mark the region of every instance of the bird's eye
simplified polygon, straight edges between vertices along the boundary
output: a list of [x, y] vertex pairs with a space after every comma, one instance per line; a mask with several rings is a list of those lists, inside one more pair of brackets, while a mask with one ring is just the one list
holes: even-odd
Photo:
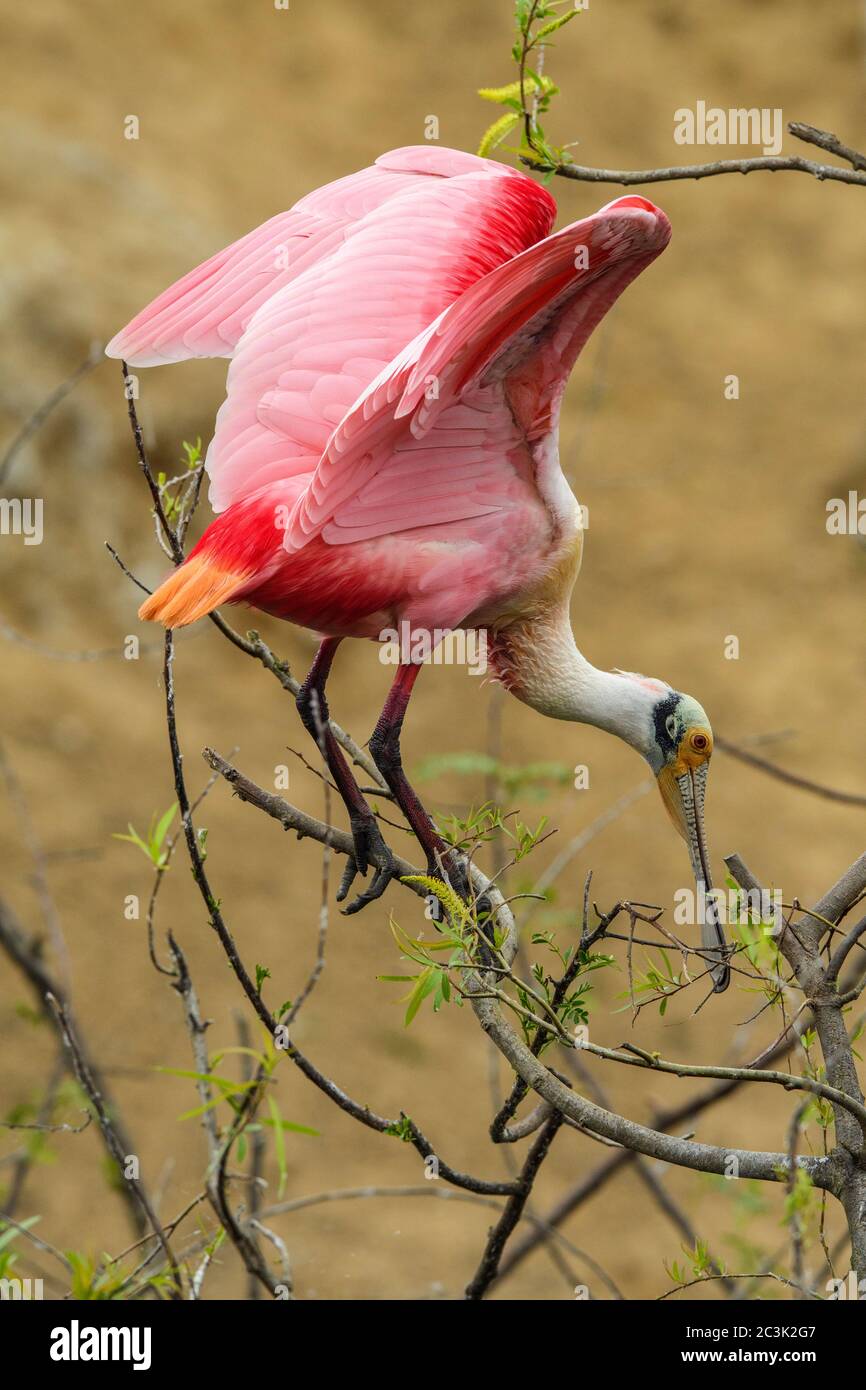
[[672, 741], [676, 741], [676, 720], [674, 715], [668, 715], [665, 725], [668, 736]]
[[689, 747], [696, 753], [707, 753], [710, 747], [710, 741], [708, 735], [699, 731], [692, 731], [689, 736]]

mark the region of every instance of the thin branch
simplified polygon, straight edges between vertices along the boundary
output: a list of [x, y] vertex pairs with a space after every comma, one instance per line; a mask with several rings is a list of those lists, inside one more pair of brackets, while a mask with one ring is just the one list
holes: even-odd
[[[19, 1130], [34, 1131], [44, 1133], [67, 1133], [76, 1135], [85, 1131], [90, 1125], [93, 1119], [91, 1112], [83, 1111], [85, 1118], [81, 1124], [77, 1126], [67, 1123], [15, 1122], [0, 1120], [0, 1128], [12, 1130]], [[4, 1214], [2, 1219], [6, 1219]]]
[[835, 951], [828, 964], [825, 976], [826, 982], [832, 982], [838, 979], [839, 971], [853, 948], [860, 943], [861, 938], [866, 934], [866, 916], [864, 916], [847, 934]]
[[29, 854], [33, 867], [33, 879], [45, 926], [53, 946], [65, 994], [69, 992], [70, 974], [69, 956], [58, 909], [51, 892], [48, 880], [45, 850], [32, 817], [27, 797], [12, 765], [7, 759], [2, 742], [0, 742], [0, 777], [4, 782], [20, 831], [22, 839]]
[[[645, 1155], [697, 1171], [725, 1175], [732, 1158], [736, 1158], [741, 1176], [772, 1182], [778, 1182], [787, 1162], [786, 1154], [701, 1144], [673, 1137], [596, 1106], [565, 1087], [550, 1070], [543, 1066], [503, 1018], [495, 1004], [478, 985], [470, 990], [474, 1010], [481, 1026], [518, 1074], [538, 1094], [564, 1115], [596, 1133]], [[834, 1161], [804, 1157], [798, 1161], [808, 1172], [815, 1186], [838, 1190], [839, 1173]]]
[[788, 1131], [788, 1171], [786, 1184], [788, 1195], [788, 1222], [791, 1235], [792, 1257], [791, 1264], [794, 1280], [798, 1287], [803, 1283], [803, 1224], [800, 1212], [796, 1203], [796, 1167], [797, 1147], [803, 1119], [809, 1105], [807, 1101], [800, 1105], [791, 1118]]
[[783, 1089], [807, 1091], [847, 1110], [858, 1120], [866, 1141], [866, 1106], [842, 1091], [806, 1076], [795, 1076], [790, 1073], [746, 1068], [681, 1064], [670, 1062], [627, 1043], [622, 1045], [631, 1055], [585, 1041], [576, 1043], [577, 1047], [594, 1055], [628, 1066], [635, 1066], [681, 1077], [703, 1077], [721, 1080], [735, 1080], [780, 1085]]
[[842, 143], [835, 134], [802, 122], [790, 122], [787, 127], [790, 134], [804, 142], [817, 147], [840, 158], [859, 170], [866, 170], [866, 155]]
[[[301, 1009], [317, 985], [325, 966], [326, 948], [329, 926], [329, 894], [332, 851], [329, 839], [323, 845], [316, 955], [312, 968], [299, 994], [292, 1004], [283, 1021], [286, 1030], [293, 1027]], [[325, 751], [324, 726], [319, 713], [318, 695], [314, 693], [314, 708], [319, 744], [323, 765], [324, 811], [325, 822], [331, 824], [331, 783], [327, 775], [327, 761]]]
[[48, 992], [46, 1000], [56, 1018], [59, 1030], [72, 1061], [78, 1083], [92, 1104], [107, 1147], [117, 1165], [121, 1177], [129, 1186], [160, 1245], [171, 1272], [174, 1285], [172, 1297], [179, 1297], [182, 1286], [181, 1276], [167, 1237], [160, 1223], [142, 1180], [126, 1178], [124, 1172], [128, 1155], [122, 1143], [98, 1085], [89, 1068], [87, 1059], [77, 1039], [68, 1009], [62, 1000]]
[[13, 439], [0, 460], [0, 488], [6, 483], [17, 456], [26, 443], [41, 427], [59, 403], [69, 395], [81, 379], [96, 367], [102, 360], [103, 349], [101, 343], [94, 343], [83, 362], [77, 367], [69, 377], [55, 388], [37, 409], [32, 412]]
[[[471, 1191], [508, 1196], [516, 1189], [512, 1183], [497, 1183], [475, 1178], [450, 1167], [413, 1122], [403, 1115], [396, 1122], [379, 1115], [352, 1099], [310, 1062], [292, 1041], [286, 1041], [286, 1054], [296, 1067], [342, 1110], [361, 1123], [379, 1133], [398, 1134], [408, 1130], [411, 1141], [423, 1159], [434, 1154], [439, 1158], [440, 1175], [453, 1184]], [[252, 782], [212, 750], [205, 749], [203, 755], [208, 764], [226, 780], [240, 799], [258, 807], [301, 838], [308, 837], [331, 845], [335, 852], [350, 856], [354, 848], [351, 834], [326, 825]], [[271, 1035], [276, 1038], [280, 1022], [270, 1012], [246, 971], [206, 876], [191, 821], [187, 833], [187, 844], [193, 864], [193, 876], [210, 913], [210, 919], [233, 970], [256, 1013]], [[179, 804], [184, 805], [186, 796], [175, 723], [173, 678], [170, 662], [166, 666], [166, 696]], [[418, 869], [406, 861], [395, 859], [399, 877], [418, 876]], [[423, 885], [407, 885], [419, 896], [425, 896]]]
[[[852, 1266], [861, 1278], [866, 1276], [866, 1170], [863, 1163], [866, 1144], [862, 1122], [851, 1106], [863, 1107], [864, 1098], [850, 1040], [842, 1013], [844, 1001], [832, 980], [828, 982], [818, 949], [828, 926], [837, 924], [866, 890], [866, 853], [848, 868], [798, 925], [797, 941], [781, 936], [780, 948], [797, 973], [798, 982], [812, 1006], [828, 1081], [848, 1102], [832, 1101], [837, 1148], [832, 1158], [840, 1178], [834, 1191], [845, 1211], [850, 1235]], [[738, 885], [748, 888], [761, 886], [738, 855], [729, 855], [725, 861]]]
[[[250, 630], [245, 638], [239, 633], [217, 611], [208, 615], [210, 620], [228, 641], [249, 656], [260, 662], [268, 671], [276, 677], [284, 689], [295, 698], [302, 686], [291, 674], [288, 664], [277, 657], [256, 630]], [[360, 767], [379, 787], [383, 795], [392, 798], [382, 775], [369, 754], [334, 720], [328, 719], [329, 727], [334, 736], [356, 765]]]
[[43, 1252], [51, 1255], [60, 1262], [68, 1273], [73, 1273], [72, 1264], [66, 1255], [56, 1247], [35, 1234], [27, 1224], [19, 1222], [5, 1212], [2, 1218], [3, 1223], [17, 1230], [21, 1235], [25, 1237], [37, 1248]]
[[183, 562], [184, 554], [183, 548], [178, 539], [166, 516], [161, 493], [148, 461], [132, 389], [132, 384], [126, 362], [121, 361], [129, 421], [135, 443], [139, 465], [150, 492], [154, 512], [171, 556], [177, 566]]
[[568, 156], [560, 158], [545, 145], [537, 126], [538, 86], [534, 82], [532, 100], [527, 99], [528, 58], [531, 51], [539, 45], [543, 58], [544, 46], [539, 34], [532, 33], [540, 0], [534, 0], [527, 14], [518, 18], [519, 37], [517, 52], [520, 110], [523, 132], [523, 147], [519, 155], [521, 162], [535, 171], [579, 181], [630, 185], [704, 178], [732, 173], [747, 174], [759, 171], [775, 172], [788, 171], [805, 173], [820, 180], [866, 185], [866, 155], [842, 143], [834, 134], [801, 122], [788, 123], [787, 132], [804, 143], [818, 148], [841, 159], [852, 167], [847, 169], [832, 165], [816, 163], [801, 156], [763, 156], [713, 161], [707, 163], [639, 170], [611, 170], [578, 165]]
[[522, 157], [521, 162], [539, 173], [551, 173], [571, 180], [627, 186], [705, 178], [734, 173], [747, 174], [760, 171], [771, 172], [791, 171], [805, 173], [821, 181], [836, 181], [847, 184], [866, 186], [866, 172], [847, 170], [836, 166], [821, 164], [796, 155], [792, 156], [762, 156], [738, 159], [728, 159], [701, 164], [662, 167], [639, 170], [622, 170], [597, 168], [570, 163], [560, 163], [552, 166], [539, 158]]
[[[553, 883], [573, 859], [585, 849], [587, 845], [628, 810], [634, 803], [651, 791], [655, 784], [655, 778], [647, 778], [638, 783], [603, 812], [565, 846], [554, 858], [539, 877], [534, 886], [534, 892], [544, 893]], [[537, 909], [532, 909], [525, 920], [530, 921]]]
[[[804, 142], [818, 147], [841, 158], [854, 167], [848, 169], [817, 163], [798, 155], [784, 156], [764, 156], [713, 161], [707, 163], [636, 170], [599, 169], [568, 162], [552, 163], [543, 155], [521, 157], [523, 163], [535, 170], [578, 181], [630, 185], [707, 178], [731, 173], [748, 174], [754, 172], [801, 172], [818, 179], [866, 186], [866, 156], [839, 141], [836, 136], [801, 122], [790, 122], [787, 126], [788, 133]], [[527, 118], [527, 143], [534, 146], [533, 134], [523, 98], [524, 114]]]
[[563, 1122], [561, 1114], [552, 1113], [538, 1135], [528, 1154], [518, 1177], [518, 1189], [509, 1199], [498, 1221], [490, 1233], [476, 1273], [465, 1291], [465, 1299], [472, 1301], [481, 1300], [496, 1276], [505, 1245], [520, 1219], [530, 1195], [539, 1170], [548, 1154], [553, 1141]]
[[263, 1218], [270, 1219], [279, 1215], [295, 1213], [324, 1204], [349, 1200], [363, 1200], [377, 1198], [429, 1197], [438, 1200], [483, 1205], [498, 1212], [502, 1211], [502, 1204], [490, 1196], [464, 1192], [440, 1186], [435, 1181], [428, 1181], [425, 1185], [401, 1186], [368, 1186], [346, 1189], [334, 1189], [287, 1200], [270, 1205], [261, 1212]]
[[[239, 1254], [249, 1274], [254, 1275], [275, 1298], [282, 1296], [281, 1281], [277, 1280], [268, 1267], [254, 1238], [240, 1221], [231, 1207], [227, 1194], [228, 1162], [234, 1145], [254, 1118], [267, 1081], [260, 1067], [254, 1085], [247, 1091], [237, 1110], [230, 1128], [217, 1155], [215, 1169], [209, 1175], [207, 1183], [208, 1194], [216, 1215]], [[292, 1293], [291, 1284], [284, 1282], [290, 1297]]]
[[719, 1275], [706, 1274], [676, 1286], [658, 1297], [658, 1301], [663, 1301], [686, 1289], [718, 1280], [723, 1278], [731, 1280], [754, 1280], [769, 1279], [795, 1290], [811, 1298], [822, 1301], [819, 1294], [771, 1271], [756, 1273], [743, 1273]]
[[[660, 1209], [691, 1248], [695, 1249], [699, 1237], [686, 1214], [679, 1206], [668, 1190], [658, 1172], [656, 1165], [641, 1155], [634, 1155], [636, 1173]], [[593, 1074], [578, 1052], [566, 1053], [566, 1059], [575, 1075], [597, 1103], [608, 1109], [613, 1108], [604, 1088]], [[721, 1274], [725, 1273], [719, 1261], [712, 1259], [712, 1269]], [[729, 1295], [735, 1286], [727, 1281], [724, 1287]]]
[[[249, 1171], [249, 1218], [251, 1222], [261, 1215], [262, 1191], [265, 1186], [264, 1169], [267, 1145], [263, 1126], [258, 1125], [248, 1135], [250, 1156]], [[242, 1079], [246, 1084], [253, 1079], [254, 1070], [251, 1052], [252, 1035], [246, 1015], [236, 1011], [236, 1022], [240, 1046], [244, 1049], [240, 1058]], [[261, 1285], [256, 1276], [248, 1271], [248, 1297], [251, 1302], [260, 1299]]]
[[[604, 1161], [562, 1195], [544, 1219], [549, 1226], [557, 1227], [605, 1186], [621, 1170], [638, 1162], [641, 1156], [629, 1149], [619, 1148], [616, 1153]], [[666, 1131], [685, 1124], [727, 1098], [743, 1085], [740, 1080], [719, 1082], [706, 1088], [693, 1097], [674, 1106], [654, 1112], [649, 1121], [654, 1129]], [[764, 1049], [747, 1065], [759, 1067], [782, 1058], [799, 1042], [799, 1035], [795, 1033], [792, 1022], [769, 1048]], [[510, 1251], [502, 1265], [499, 1278], [506, 1278], [541, 1242], [536, 1233], [530, 1233], [519, 1245]], [[576, 1063], [580, 1055], [575, 1052], [572, 1057]]]
[[757, 755], [723, 737], [715, 737], [715, 747], [739, 760], [787, 784], [834, 802], [853, 806], [866, 807], [866, 795], [846, 792], [794, 774], [772, 762]]
[[[568, 1090], [533, 1054], [502, 1018], [489, 988], [475, 978], [466, 990], [481, 1024], [522, 1080], [564, 1115], [596, 1133], [644, 1153], [681, 1166], [724, 1175], [731, 1156], [737, 1157], [742, 1176], [775, 1182], [785, 1167], [786, 1155], [691, 1143], [653, 1130], [591, 1104]], [[327, 837], [337, 853], [351, 854], [352, 842], [349, 835], [329, 827], [251, 782], [211, 750], [205, 749], [204, 759], [227, 779], [241, 799], [250, 802], [302, 837], [306, 836], [324, 842]], [[816, 1186], [834, 1189], [839, 1177], [833, 1161], [803, 1157], [799, 1163], [808, 1170]], [[507, 909], [497, 908], [501, 921], [508, 923], [508, 940], [513, 951], [515, 943], [513, 919]], [[398, 860], [399, 877], [414, 872]], [[480, 885], [486, 881], [478, 874]]]
[[[48, 660], [74, 664], [94, 662], [107, 659], [116, 659], [118, 655], [118, 646], [95, 649], [55, 649], [19, 632], [0, 618], [0, 637], [11, 644], [20, 646]], [[161, 643], [142, 643], [138, 651], [154, 651], [161, 648]]]
[[193, 984], [184, 954], [170, 931], [168, 935], [169, 948], [174, 966], [174, 976], [173, 987], [182, 999], [185, 1019], [197, 1073], [196, 1086], [202, 1111], [201, 1123], [206, 1135], [210, 1166], [218, 1164], [220, 1153], [219, 1135], [215, 1110], [212, 1104], [213, 1096], [211, 1085], [204, 1079], [210, 1072], [209, 1052], [205, 1041], [208, 1024], [202, 1019], [197, 993]]
[[[50, 996], [63, 1001], [63, 1008], [69, 1013], [69, 1005], [59, 981], [55, 979], [42, 959], [42, 943], [38, 940], [28, 940], [8, 905], [0, 898], [0, 945], [25, 977], [36, 995], [41, 1014], [48, 1019], [57, 1032], [68, 1068], [75, 1072], [55, 1010], [49, 1008], [47, 1001]], [[100, 1070], [76, 1028], [77, 1048], [89, 1074], [94, 1080], [101, 1094], [106, 1095], [106, 1086]], [[123, 1183], [119, 1189], [137, 1232], [143, 1232], [142, 1211], [129, 1184]], [[113, 1127], [124, 1153], [134, 1152], [133, 1145], [112, 1101], [111, 1108], [114, 1115]], [[106, 1144], [109, 1154], [113, 1156], [111, 1148]]]

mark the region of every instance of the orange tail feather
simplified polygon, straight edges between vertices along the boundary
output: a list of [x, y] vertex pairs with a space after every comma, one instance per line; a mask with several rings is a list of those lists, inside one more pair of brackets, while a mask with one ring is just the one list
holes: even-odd
[[144, 601], [139, 610], [139, 617], [147, 621], [159, 621], [167, 628], [179, 628], [194, 622], [233, 597], [248, 581], [249, 575], [221, 570], [205, 555], [193, 555], [180, 566]]

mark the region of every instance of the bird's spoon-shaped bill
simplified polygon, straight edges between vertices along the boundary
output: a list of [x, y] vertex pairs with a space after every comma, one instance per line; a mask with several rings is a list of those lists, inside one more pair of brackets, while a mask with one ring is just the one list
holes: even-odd
[[730, 983], [729, 953], [713, 890], [704, 822], [704, 807], [709, 763], [705, 761], [696, 766], [684, 766], [680, 762], [663, 767], [657, 778], [662, 798], [676, 828], [687, 844], [697, 891], [697, 914], [701, 927], [702, 949], [708, 959], [715, 992], [723, 992]]

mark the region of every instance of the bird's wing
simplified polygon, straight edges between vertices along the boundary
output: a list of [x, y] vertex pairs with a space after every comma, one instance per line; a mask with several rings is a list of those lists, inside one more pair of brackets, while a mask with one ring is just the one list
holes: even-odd
[[670, 238], [666, 215], [643, 198], [628, 196], [545, 239], [475, 282], [378, 375], [333, 431], [313, 477], [290, 514], [283, 544], [296, 551], [316, 534], [335, 544], [495, 511], [514, 474], [511, 449], [518, 433], [531, 448], [554, 430], [564, 388], [576, 358], [596, 325], [630, 282], [660, 253]]
[[483, 169], [446, 178], [427, 178], [375, 209], [345, 232], [341, 245], [269, 298], [251, 319], [229, 369], [227, 392], [206, 459], [212, 504], [217, 512], [270, 484], [306, 473], [313, 474], [331, 435], [369, 385], [394, 357], [474, 282], [548, 233], [555, 211], [554, 201], [536, 182], [513, 170], [482, 160]]
[[380, 157], [373, 166], [331, 183], [301, 199], [292, 209], [278, 214], [179, 279], [146, 307], [108, 343], [107, 356], [125, 359], [130, 365], [149, 366], [198, 357], [231, 357], [256, 310], [283, 287], [341, 246], [349, 229], [391, 199], [434, 178], [446, 179], [503, 167], [476, 156], [431, 145], [398, 149]]

